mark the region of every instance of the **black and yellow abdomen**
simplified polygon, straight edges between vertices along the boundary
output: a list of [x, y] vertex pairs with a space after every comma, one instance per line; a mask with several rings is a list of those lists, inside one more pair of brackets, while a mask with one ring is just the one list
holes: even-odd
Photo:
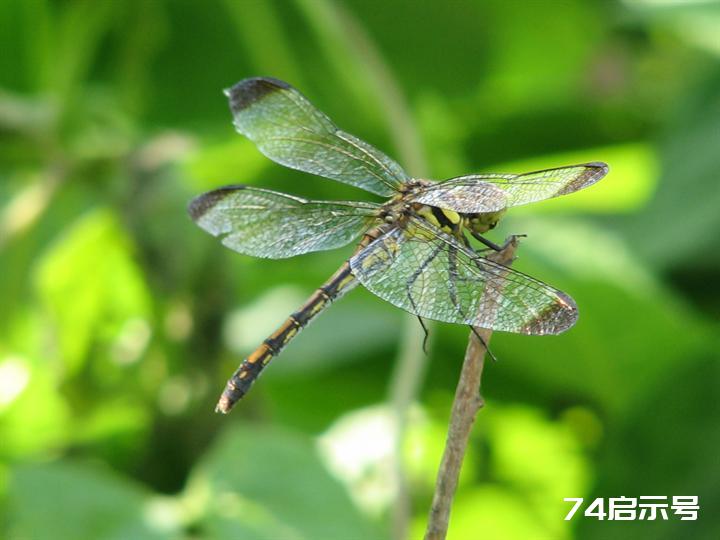
[[[246, 357], [228, 381], [216, 407], [216, 412], [227, 413], [232, 408], [234, 404], [244, 396], [269, 362], [281, 352], [299, 333], [334, 301], [338, 299], [357, 285], [357, 281], [351, 271], [349, 262], [346, 261], [324, 284], [317, 289], [300, 308], [289, 316], [274, 333], [267, 338], [251, 353]], [[379, 236], [386, 229], [376, 228], [367, 232], [357, 248], [360, 249]]]

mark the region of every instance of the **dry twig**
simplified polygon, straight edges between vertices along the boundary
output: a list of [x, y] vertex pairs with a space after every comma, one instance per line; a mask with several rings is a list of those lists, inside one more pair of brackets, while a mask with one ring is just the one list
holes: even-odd
[[[450, 512], [471, 430], [477, 413], [485, 404], [480, 393], [480, 387], [485, 355], [492, 332], [491, 330], [476, 328], [475, 331], [482, 337], [482, 341], [471, 331], [453, 404], [446, 444], [438, 473], [435, 490], [424, 540], [444, 540], [447, 534]], [[518, 244], [517, 237], [511, 237], [502, 251], [492, 254], [488, 258], [507, 266], [511, 264]]]

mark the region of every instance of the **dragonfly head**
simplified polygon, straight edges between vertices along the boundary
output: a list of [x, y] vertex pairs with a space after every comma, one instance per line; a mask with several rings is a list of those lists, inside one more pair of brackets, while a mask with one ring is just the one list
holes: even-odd
[[466, 227], [475, 232], [481, 234], [495, 228], [500, 219], [505, 212], [505, 209], [498, 211], [485, 213], [465, 214], [466, 223]]

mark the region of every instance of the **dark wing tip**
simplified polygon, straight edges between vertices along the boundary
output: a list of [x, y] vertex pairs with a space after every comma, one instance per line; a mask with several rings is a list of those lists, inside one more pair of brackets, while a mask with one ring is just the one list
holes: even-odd
[[585, 164], [585, 166], [593, 168], [595, 168], [603, 170], [605, 174], [609, 171], [609, 167], [607, 163], [603, 162], [589, 162]]
[[576, 323], [579, 314], [577, 305], [573, 299], [568, 295], [560, 291], [556, 291], [556, 302], [552, 303], [524, 326], [522, 330], [524, 334], [536, 335], [559, 334], [564, 332], [571, 328]]
[[229, 98], [231, 110], [234, 112], [241, 111], [269, 94], [274, 92], [291, 88], [289, 84], [277, 79], [269, 77], [255, 77], [241, 80], [229, 89], [224, 90], [225, 95]]
[[188, 212], [193, 221], [197, 222], [202, 219], [203, 216], [220, 201], [232, 193], [245, 188], [243, 185], [228, 185], [203, 194], [193, 199], [188, 206]]
[[607, 163], [601, 162], [591, 162], [584, 165], [588, 168], [588, 176], [592, 178], [592, 182], [588, 183], [588, 185], [597, 181], [606, 176], [609, 171], [609, 167]]
[[607, 163], [601, 162], [591, 162], [584, 165], [587, 167], [586, 182], [583, 187], [594, 184], [605, 176], [606, 176], [609, 171], [609, 167]]
[[562, 195], [571, 193], [590, 186], [602, 179], [609, 171], [609, 166], [603, 162], [590, 162], [580, 165], [586, 169], [556, 194], [558, 195]]

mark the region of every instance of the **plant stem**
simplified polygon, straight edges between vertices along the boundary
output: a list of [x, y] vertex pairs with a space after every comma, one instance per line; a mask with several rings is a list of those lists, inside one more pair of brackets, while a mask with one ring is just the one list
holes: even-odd
[[[480, 390], [485, 355], [492, 331], [487, 329], [476, 328], [470, 335], [453, 404], [445, 448], [439, 469], [424, 540], [444, 540], [447, 533], [452, 502], [457, 486], [463, 460], [476, 414], [484, 405]], [[511, 237], [502, 251], [489, 256], [488, 258], [507, 266], [511, 264], [518, 244], [516, 237]], [[476, 332], [482, 337], [482, 341], [477, 337]]]

